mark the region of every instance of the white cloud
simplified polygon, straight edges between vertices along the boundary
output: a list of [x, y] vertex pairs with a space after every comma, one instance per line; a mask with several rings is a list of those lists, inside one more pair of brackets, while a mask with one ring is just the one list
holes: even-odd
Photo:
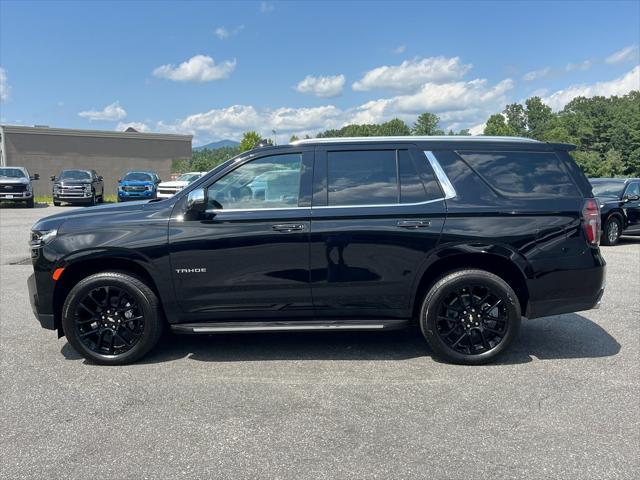
[[0, 67], [0, 101], [4, 102], [10, 99], [10, 92], [11, 88], [8, 82], [6, 71], [4, 68]]
[[393, 49], [392, 52], [392, 53], [397, 54], [401, 54], [405, 52], [407, 47], [405, 46], [407, 45], [399, 45], [399, 46]]
[[609, 64], [614, 64], [629, 61], [638, 61], [639, 51], [638, 45], [631, 45], [620, 50], [612, 54], [605, 59], [605, 62]]
[[370, 101], [355, 109], [351, 119], [352, 123], [376, 123], [398, 117], [403, 119], [414, 118], [418, 114], [427, 111], [439, 114], [444, 121], [463, 121], [467, 122], [478, 121], [486, 114], [497, 109], [502, 109], [507, 100], [506, 93], [514, 87], [512, 79], [506, 79], [493, 86], [489, 86], [486, 79], [476, 79], [469, 81], [452, 82], [443, 84], [425, 83], [417, 93]]
[[230, 34], [228, 30], [224, 27], [217, 27], [214, 32], [219, 39], [224, 39], [228, 38]]
[[115, 131], [124, 131], [129, 128], [133, 128], [139, 132], [150, 132], [150, 127], [146, 123], [140, 122], [119, 122], [116, 127]]
[[263, 0], [260, 4], [260, 11], [263, 13], [267, 13], [272, 12], [275, 8], [275, 7], [272, 2], [264, 1]]
[[574, 98], [579, 96], [586, 97], [600, 96], [623, 95], [632, 90], [636, 90], [640, 89], [640, 66], [637, 66], [621, 77], [610, 81], [600, 82], [591, 85], [583, 84], [570, 86], [565, 89], [559, 90], [548, 96], [542, 100], [553, 109], [557, 111], [561, 109]]
[[311, 94], [320, 97], [327, 98], [337, 96], [341, 94], [345, 83], [345, 76], [341, 74], [342, 75], [330, 76], [322, 76], [316, 77], [309, 75], [299, 82], [295, 88], [298, 92], [302, 93]]
[[127, 116], [127, 111], [122, 107], [121, 107], [118, 101], [108, 105], [101, 110], [94, 110], [82, 111], [77, 114], [81, 117], [87, 118], [91, 121], [114, 121], [121, 120]]
[[581, 71], [585, 71], [589, 69], [593, 66], [593, 61], [591, 60], [584, 60], [584, 61], [577, 63], [570, 63], [566, 65], [565, 70], [568, 72], [577, 71], [575, 70]]
[[234, 36], [238, 34], [245, 28], [244, 25], [240, 25], [232, 30], [228, 30], [226, 27], [222, 26], [216, 28], [214, 32], [217, 37], [222, 40], [229, 38], [230, 36]]
[[531, 81], [542, 78], [546, 77], [551, 73], [551, 69], [550, 67], [546, 67], [544, 68], [528, 72], [527, 73], [523, 75], [522, 79], [526, 81]]
[[212, 57], [204, 55], [196, 55], [177, 66], [170, 64], [163, 65], [154, 69], [153, 73], [156, 77], [169, 79], [175, 81], [190, 82], [205, 82], [227, 78], [235, 68], [236, 64], [236, 60], [229, 60], [217, 65]]
[[471, 64], [461, 64], [459, 57], [448, 58], [439, 56], [421, 59], [406, 60], [399, 65], [378, 67], [365, 73], [361, 79], [352, 84], [352, 88], [357, 91], [366, 91], [376, 89], [387, 89], [399, 91], [412, 91], [428, 82], [441, 83], [459, 79], [471, 69]]

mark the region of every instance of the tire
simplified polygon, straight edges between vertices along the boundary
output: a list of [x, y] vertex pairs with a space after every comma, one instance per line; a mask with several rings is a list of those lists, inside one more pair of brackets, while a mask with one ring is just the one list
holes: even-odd
[[451, 272], [437, 281], [425, 296], [420, 314], [420, 326], [423, 334], [436, 356], [453, 363], [472, 365], [484, 364], [493, 360], [509, 347], [518, 334], [521, 323], [521, 311], [519, 301], [513, 289], [501, 278], [489, 272], [481, 270], [470, 269]]
[[34, 198], [32, 197], [26, 201], [26, 207], [29, 208], [34, 208], [35, 206]]
[[601, 244], [607, 246], [612, 246], [617, 244], [622, 233], [622, 224], [620, 220], [617, 216], [610, 216], [604, 226], [601, 238]]
[[67, 339], [74, 349], [90, 362], [103, 365], [122, 365], [131, 363], [143, 357], [159, 342], [164, 326], [164, 320], [158, 299], [154, 292], [139, 278], [120, 272], [105, 272], [92, 275], [77, 283], [69, 293], [64, 303], [62, 313], [62, 326]]
[[96, 197], [95, 190], [92, 194], [92, 196], [89, 203], [89, 206], [95, 206], [96, 204]]
[[104, 201], [104, 194], [102, 194], [98, 199], [98, 203], [102, 204]]
[[57, 201], [54, 200], [53, 203], [54, 206], [60, 206], [61, 204], [61, 202]]

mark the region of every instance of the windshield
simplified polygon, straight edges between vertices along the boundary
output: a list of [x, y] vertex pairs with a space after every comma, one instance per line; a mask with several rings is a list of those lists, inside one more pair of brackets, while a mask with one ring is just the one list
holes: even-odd
[[0, 176], [2, 177], [17, 178], [25, 178], [26, 174], [20, 169], [14, 168], [0, 168]]
[[594, 196], [599, 197], [620, 197], [624, 188], [624, 183], [622, 182], [610, 181], [612, 182], [596, 182], [592, 183], [592, 189]]
[[200, 178], [200, 174], [187, 173], [180, 175], [177, 179], [177, 181], [185, 181], [190, 183], [195, 180], [199, 178]]
[[91, 175], [88, 171], [74, 170], [65, 170], [60, 173], [59, 180], [91, 180]]
[[123, 181], [131, 181], [150, 182], [153, 180], [151, 175], [147, 173], [141, 172], [128, 172], [123, 179]]

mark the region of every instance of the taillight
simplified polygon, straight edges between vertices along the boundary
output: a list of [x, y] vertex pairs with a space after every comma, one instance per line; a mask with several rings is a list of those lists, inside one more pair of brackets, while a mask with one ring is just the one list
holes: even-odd
[[585, 200], [582, 210], [582, 223], [589, 244], [594, 245], [598, 245], [600, 240], [601, 230], [601, 219], [599, 206], [595, 199], [590, 198]]

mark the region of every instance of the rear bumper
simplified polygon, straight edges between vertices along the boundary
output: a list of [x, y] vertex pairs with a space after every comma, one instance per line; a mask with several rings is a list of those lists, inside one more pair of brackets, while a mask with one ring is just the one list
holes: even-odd
[[528, 282], [530, 297], [526, 313], [527, 318], [535, 318], [599, 308], [606, 284], [606, 265], [603, 258], [598, 253], [593, 256], [594, 265], [584, 268], [579, 268], [568, 270], [551, 270]]
[[29, 298], [32, 310], [35, 316], [43, 328], [51, 330], [56, 330], [54, 315], [53, 314], [41, 313], [38, 294], [37, 290], [35, 274], [33, 274], [28, 277], [27, 282]]

